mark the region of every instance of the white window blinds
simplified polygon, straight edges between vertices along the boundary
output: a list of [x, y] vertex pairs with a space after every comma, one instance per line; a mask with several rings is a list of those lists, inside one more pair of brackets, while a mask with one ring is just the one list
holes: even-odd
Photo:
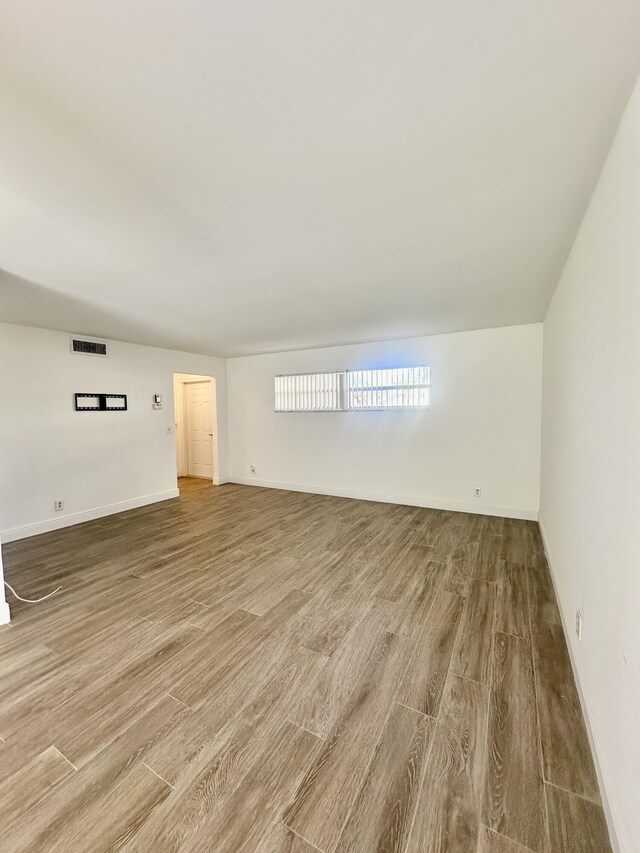
[[429, 406], [429, 368], [422, 366], [414, 367], [348, 371], [349, 409], [411, 408]]
[[324, 373], [275, 376], [275, 405], [276, 411], [284, 412], [317, 411], [337, 411], [343, 409], [344, 385], [344, 372]]
[[424, 366], [392, 368], [275, 376], [275, 408], [277, 412], [303, 412], [421, 408], [429, 406], [429, 368]]

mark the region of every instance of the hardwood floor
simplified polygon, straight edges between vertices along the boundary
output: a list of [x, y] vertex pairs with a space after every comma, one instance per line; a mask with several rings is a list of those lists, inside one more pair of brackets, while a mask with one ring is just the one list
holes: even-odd
[[0, 629], [0, 843], [2, 851], [213, 851], [217, 853], [333, 853], [387, 851], [411, 853], [604, 853], [610, 849], [587, 737], [536, 523], [231, 485], [215, 488], [205, 481], [184, 479], [181, 498], [3, 546], [6, 577], [25, 597], [36, 597], [61, 583], [61, 594], [35, 606], [11, 602], [13, 623]]

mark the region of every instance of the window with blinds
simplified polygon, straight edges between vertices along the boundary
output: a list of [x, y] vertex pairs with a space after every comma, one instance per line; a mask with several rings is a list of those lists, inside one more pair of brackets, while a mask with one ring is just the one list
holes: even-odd
[[279, 412], [299, 412], [338, 411], [344, 409], [344, 372], [323, 373], [275, 376], [275, 409]]
[[422, 366], [403, 368], [391, 368], [375, 370], [362, 370], [348, 371], [348, 408], [352, 410], [425, 407], [429, 405], [429, 368]]
[[275, 411], [282, 412], [357, 411], [381, 409], [423, 408], [429, 406], [429, 368], [424, 366], [403, 368], [391, 368], [275, 376]]

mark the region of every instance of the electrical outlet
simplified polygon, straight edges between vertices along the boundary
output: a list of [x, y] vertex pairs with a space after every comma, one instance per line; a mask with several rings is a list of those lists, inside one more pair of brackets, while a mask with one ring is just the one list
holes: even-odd
[[475, 487], [474, 493], [475, 497], [481, 497], [482, 492], [481, 487]]
[[580, 610], [576, 610], [576, 618], [575, 627], [576, 633], [578, 640], [581, 640], [582, 628], [582, 614]]
[[63, 510], [64, 504], [65, 503], [61, 500], [55, 500], [54, 503], [54, 509], [55, 511], [59, 511]]
[[251, 473], [255, 473], [255, 466], [250, 464], [249, 469]]

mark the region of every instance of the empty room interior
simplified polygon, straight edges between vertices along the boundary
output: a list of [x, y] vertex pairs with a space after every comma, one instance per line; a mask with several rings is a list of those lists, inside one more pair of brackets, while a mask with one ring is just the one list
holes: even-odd
[[0, 1], [0, 851], [41, 853], [640, 853], [640, 1], [524, 0], [311, 3], [288, 0]]

